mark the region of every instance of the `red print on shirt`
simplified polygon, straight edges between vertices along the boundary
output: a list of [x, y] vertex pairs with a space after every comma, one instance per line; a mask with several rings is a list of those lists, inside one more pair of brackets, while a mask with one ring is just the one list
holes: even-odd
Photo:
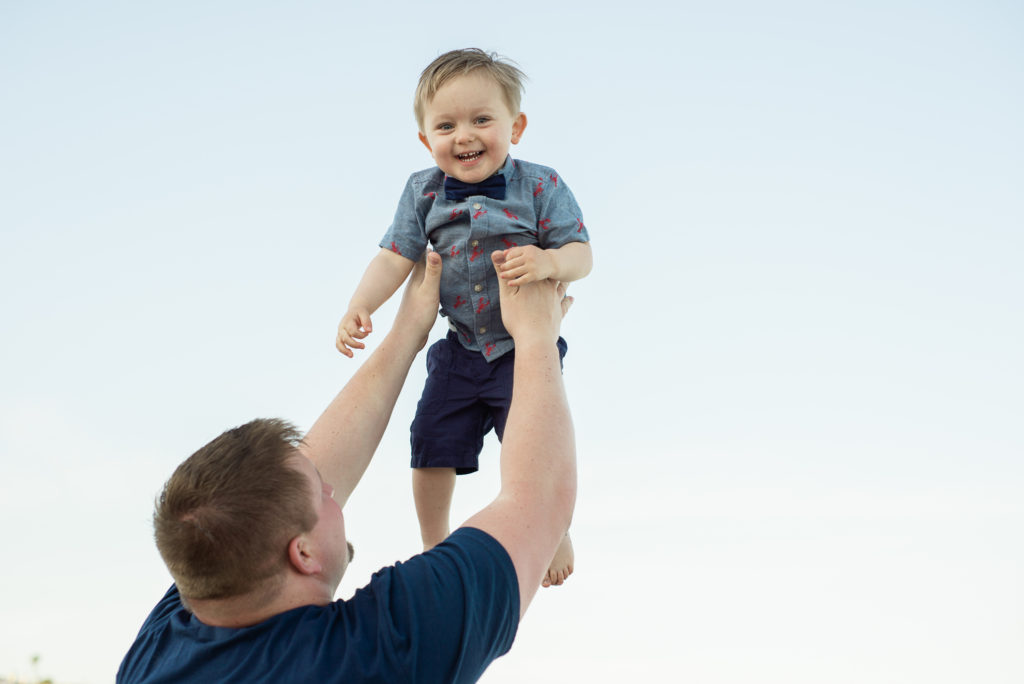
[[502, 242], [505, 244], [506, 248], [510, 248], [518, 246], [517, 245], [517, 243], [511, 241], [505, 238], [502, 238]]
[[458, 295], [454, 303], [453, 304], [453, 308], [459, 308], [462, 304], [467, 303], [465, 302], [467, 301], [462, 299], [461, 295]]
[[493, 342], [487, 342], [486, 345], [485, 350], [485, 354], [486, 356], [490, 356], [492, 352], [493, 352], [496, 346]]
[[579, 226], [577, 231], [578, 233], [583, 231], [584, 227], [583, 221], [579, 218], [577, 218], [578, 226]]
[[549, 176], [549, 177], [553, 184], [557, 187], [558, 181], [558, 176], [553, 174]]
[[483, 209], [479, 209], [481, 210], [476, 211], [473, 216], [473, 219], [477, 219], [481, 217], [483, 215], [487, 213], [487, 210]]
[[538, 182], [536, 186], [533, 191], [533, 196], [535, 197], [542, 193], [543, 191], [543, 181], [538, 181]]
[[450, 249], [450, 257], [454, 257], [461, 253], [461, 250], [457, 249], [457, 248], [454, 244]]
[[544, 219], [539, 222], [539, 227], [544, 230], [549, 230], [551, 227], [551, 219], [547, 218], [549, 219]]
[[463, 210], [455, 210], [453, 209], [450, 216], [449, 221], [454, 221], [462, 212], [463, 214]]
[[471, 262], [483, 254], [483, 249], [479, 245], [475, 245], [472, 253], [470, 256], [470, 260]]
[[485, 297], [480, 297], [478, 305], [476, 311], [477, 314], [481, 313], [490, 303]]
[[514, 220], [518, 220], [518, 216], [512, 213], [509, 209], [505, 208], [503, 210], [506, 216], [510, 219]]
[[436, 199], [436, 193], [434, 192], [428, 192], [423, 194], [425, 197], [429, 197], [431, 199]]
[[399, 255], [403, 255], [402, 254], [399, 248], [393, 240], [391, 243], [391, 250], [395, 253]]

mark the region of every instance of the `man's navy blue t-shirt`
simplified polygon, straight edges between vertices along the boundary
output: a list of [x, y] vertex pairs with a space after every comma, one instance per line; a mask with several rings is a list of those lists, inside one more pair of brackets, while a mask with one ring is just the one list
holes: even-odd
[[181, 605], [177, 589], [173, 585], [146, 620], [117, 673], [118, 684], [202, 682], [290, 683], [296, 682], [476, 682], [490, 662], [510, 650], [519, 622], [519, 597], [516, 573], [506, 550], [492, 537], [479, 529], [461, 528], [431, 551], [375, 573], [367, 586], [356, 591], [351, 599], [322, 606], [304, 606], [281, 613], [255, 625], [242, 628], [213, 627], [200, 622]]

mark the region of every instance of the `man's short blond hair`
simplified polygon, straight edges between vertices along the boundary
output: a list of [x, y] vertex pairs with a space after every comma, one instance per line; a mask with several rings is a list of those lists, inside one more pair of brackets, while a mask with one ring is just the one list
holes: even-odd
[[433, 98], [441, 87], [453, 79], [479, 69], [484, 69], [501, 88], [510, 111], [514, 115], [519, 114], [525, 74], [510, 61], [494, 53], [488, 53], [477, 48], [467, 48], [447, 52], [438, 57], [425, 68], [421, 74], [415, 95], [414, 108], [417, 123], [422, 133], [425, 107]]

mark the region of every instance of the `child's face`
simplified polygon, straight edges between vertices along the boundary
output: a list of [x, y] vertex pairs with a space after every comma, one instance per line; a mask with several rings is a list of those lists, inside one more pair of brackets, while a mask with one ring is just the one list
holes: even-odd
[[522, 113], [512, 113], [497, 82], [485, 73], [477, 71], [453, 79], [440, 88], [424, 108], [423, 123], [424, 131], [419, 134], [420, 139], [431, 153], [439, 168], [446, 174], [464, 182], [473, 183], [479, 182], [496, 173], [504, 164], [510, 145], [518, 142], [526, 126], [526, 116]]

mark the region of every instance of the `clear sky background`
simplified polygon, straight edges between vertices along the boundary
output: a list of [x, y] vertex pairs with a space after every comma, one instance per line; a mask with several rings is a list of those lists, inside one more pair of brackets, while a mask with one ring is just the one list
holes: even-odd
[[[337, 321], [388, 223], [408, 174], [432, 164], [417, 138], [410, 102], [420, 69], [447, 49], [476, 45], [512, 57], [530, 77], [523, 103], [530, 124], [514, 156], [555, 167], [577, 195], [594, 242], [594, 273], [571, 289], [578, 299], [563, 329], [570, 346], [565, 373], [577, 430], [581, 485], [574, 527], [578, 571], [564, 587], [541, 592], [521, 626], [515, 647], [486, 673], [484, 682], [906, 683], [1016, 683], [1024, 680], [1024, 319], [1022, 313], [1024, 238], [1024, 10], [1015, 2], [537, 2], [462, 4], [311, 2], [6, 2], [0, 11], [0, 676], [31, 676], [30, 657], [40, 654], [39, 673], [63, 684], [108, 683], [147, 612], [170, 583], [150, 538], [152, 500], [177, 463], [222, 430], [259, 416], [283, 416], [306, 429], [358, 365], [332, 348]], [[425, 373], [421, 360], [412, 372], [380, 451], [345, 513], [358, 555], [338, 593], [346, 598], [377, 569], [419, 550], [408, 463], [408, 428]], [[487, 443], [480, 474], [460, 481], [453, 516], [457, 524], [497, 491], [497, 442]], [[385, 331], [395, 308], [388, 304], [374, 320]]]

